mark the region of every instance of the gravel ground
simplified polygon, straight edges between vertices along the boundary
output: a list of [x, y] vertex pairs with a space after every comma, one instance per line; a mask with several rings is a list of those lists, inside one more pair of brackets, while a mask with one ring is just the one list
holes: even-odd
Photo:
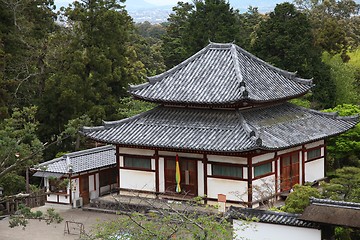
[[40, 222], [37, 220], [31, 220], [25, 230], [20, 227], [12, 228], [8, 227], [8, 217], [0, 221], [0, 240], [25, 240], [23, 239], [32, 240], [68, 240], [79, 239], [79, 229], [75, 228], [75, 224], [69, 224], [70, 234], [64, 233], [65, 225], [66, 221], [71, 221], [78, 222], [84, 224], [85, 233], [89, 233], [91, 231], [92, 227], [96, 226], [99, 222], [103, 222], [109, 220], [115, 220], [118, 216], [114, 214], [109, 214], [97, 212], [88, 211], [84, 211], [81, 209], [73, 209], [67, 206], [46, 205], [33, 210], [40, 210], [45, 212], [47, 208], [53, 207], [64, 219], [63, 223], [58, 224], [54, 224], [48, 225], [44, 222]]

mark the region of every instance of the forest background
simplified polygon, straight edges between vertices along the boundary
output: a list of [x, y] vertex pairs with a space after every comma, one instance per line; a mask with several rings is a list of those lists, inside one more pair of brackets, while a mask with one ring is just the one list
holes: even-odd
[[[64, 153], [93, 146], [77, 134], [81, 126], [100, 125], [102, 120], [118, 120], [152, 108], [151, 104], [132, 100], [127, 92], [128, 84], [139, 84], [146, 81], [146, 77], [159, 74], [171, 68], [212, 42], [233, 42], [255, 55], [280, 68], [296, 72], [301, 78], [313, 78], [316, 85], [310, 94], [292, 101], [302, 106], [327, 111], [338, 111], [340, 115], [352, 115], [360, 113], [360, 26], [359, 5], [353, 0], [297, 0], [292, 3], [280, 3], [269, 13], [262, 15], [254, 5], [243, 14], [231, 7], [226, 0], [195, 0], [191, 2], [179, 2], [166, 22], [160, 24], [134, 23], [124, 6], [125, 1], [113, 0], [81, 0], [56, 12], [53, 0], [0, 0], [0, 184], [7, 194], [14, 194], [25, 190], [25, 170], [37, 163], [49, 160]], [[351, 175], [354, 186], [360, 186], [360, 124], [355, 129], [328, 141], [328, 175], [335, 178], [344, 177], [337, 169], [352, 166]], [[345, 200], [360, 202], [359, 198], [353, 197]], [[337, 191], [337, 197], [345, 196]]]

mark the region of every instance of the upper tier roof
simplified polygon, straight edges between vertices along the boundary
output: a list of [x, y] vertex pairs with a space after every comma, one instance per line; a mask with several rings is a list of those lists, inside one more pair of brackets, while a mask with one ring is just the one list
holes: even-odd
[[226, 44], [210, 43], [208, 46], [175, 67], [159, 75], [148, 78], [148, 83], [135, 86], [130, 86], [130, 93], [136, 98], [159, 103], [190, 105], [234, 105], [243, 102], [268, 102], [297, 97], [306, 93], [313, 85], [311, 80], [307, 80], [296, 77], [296, 74], [282, 70], [271, 65], [256, 57], [243, 49], [232, 43]]
[[132, 147], [139, 147], [181, 151], [196, 151], [229, 153], [244, 152], [257, 149], [269, 150], [282, 149], [318, 140], [341, 133], [356, 125], [358, 117], [338, 117], [333, 114], [319, 112], [299, 107], [289, 103], [283, 103], [277, 105], [260, 108], [249, 109], [245, 110], [203, 109], [171, 107], [165, 107], [161, 106], [149, 111], [124, 120], [104, 123], [104, 126], [96, 127], [84, 127], [82, 133], [86, 136], [97, 141]]

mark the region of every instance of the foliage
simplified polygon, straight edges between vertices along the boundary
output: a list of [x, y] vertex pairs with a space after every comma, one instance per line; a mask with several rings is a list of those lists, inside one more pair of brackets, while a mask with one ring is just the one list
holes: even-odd
[[306, 207], [310, 205], [310, 197], [320, 198], [321, 196], [320, 192], [316, 189], [309, 186], [296, 184], [293, 188], [293, 192], [290, 193], [287, 198], [285, 202], [285, 206], [281, 208], [281, 210], [286, 212], [293, 213], [302, 213]]
[[36, 135], [38, 124], [35, 118], [37, 107], [26, 107], [22, 109], [14, 109], [11, 118], [5, 119], [0, 125], [0, 179], [8, 173], [15, 171], [20, 171], [34, 164], [39, 161], [42, 155], [43, 145], [39, 140]]
[[133, 200], [143, 203], [152, 210], [148, 211], [147, 213], [143, 213], [143, 209], [136, 209], [130, 208], [124, 203], [118, 202], [120, 209], [125, 210], [120, 213], [117, 220], [108, 222], [100, 223], [88, 237], [88, 239], [134, 239], [139, 240], [144, 239], [233, 239], [233, 233], [231, 224], [224, 216], [216, 214], [217, 210], [210, 207], [207, 209], [203, 206], [199, 206], [199, 198], [184, 202], [175, 202], [171, 203], [167, 201], [162, 201], [151, 199], [137, 198], [135, 195]]
[[216, 42], [233, 42], [239, 34], [239, 29], [237, 25], [237, 13], [226, 0], [200, 0], [198, 1], [194, 1], [194, 5], [187, 3], [179, 2], [177, 6], [173, 8], [174, 13], [170, 15], [166, 33], [163, 38], [163, 42], [164, 42], [162, 51], [166, 66], [170, 68], [178, 64], [204, 47], [211, 41]]
[[[360, 124], [357, 124], [354, 128], [336, 137], [330, 138], [327, 143], [328, 159], [333, 162], [333, 166], [329, 166], [333, 169], [345, 166], [346, 165], [359, 166], [360, 146]], [[334, 108], [323, 110], [326, 112], [337, 112], [341, 116], [352, 116], [360, 113], [360, 108], [358, 105], [344, 104], [343, 105], [339, 105]]]
[[28, 220], [31, 219], [36, 219], [45, 221], [47, 224], [56, 223], [61, 223], [64, 219], [52, 208], [47, 209], [46, 213], [44, 215], [44, 213], [40, 211], [32, 212], [31, 209], [23, 205], [19, 205], [19, 209], [17, 213], [16, 214], [11, 216], [9, 222], [9, 227], [14, 228], [14, 227], [21, 226], [25, 229], [29, 222]]
[[358, 11], [359, 13], [359, 4], [352, 0], [329, 0], [325, 1], [317, 0], [295, 0], [295, 2], [299, 8], [303, 12], [308, 15], [311, 22], [313, 35], [314, 35], [316, 45], [321, 47], [322, 49], [331, 53], [339, 53], [344, 61], [348, 60], [346, 53], [350, 47], [356, 47], [360, 44], [358, 36], [360, 29]]
[[27, 106], [30, 104], [34, 104], [34, 100], [42, 94], [45, 79], [48, 75], [48, 70], [45, 57], [48, 52], [47, 43], [47, 37], [58, 28], [55, 23], [56, 15], [54, 12], [54, 4], [53, 0], [24, 0], [20, 1], [14, 0], [0, 0], [0, 54], [1, 58], [0, 63], [0, 85], [2, 89], [0, 95], [5, 97], [1, 99], [0, 108], [2, 108], [0, 118], [1, 119], [9, 117], [7, 114], [11, 108]]
[[316, 102], [318, 107], [332, 107], [334, 103], [334, 88], [330, 76], [329, 70], [327, 66], [321, 62], [321, 53], [320, 49], [314, 46], [314, 39], [311, 30], [311, 26], [307, 16], [296, 9], [295, 6], [289, 3], [283, 3], [276, 6], [273, 12], [271, 12], [268, 20], [261, 22], [256, 34], [256, 39], [252, 47], [253, 53], [268, 62], [278, 67], [289, 71], [298, 72], [299, 76], [306, 78], [314, 78], [315, 88], [314, 87], [313, 97]]
[[0, 186], [2, 186], [4, 190], [4, 193], [3, 191], [4, 196], [14, 195], [20, 192], [24, 192], [26, 188], [25, 178], [24, 177], [12, 172], [6, 174], [1, 178], [0, 179]]
[[360, 202], [360, 168], [354, 167], [345, 167], [336, 170], [334, 175], [330, 181], [330, 183], [323, 183], [322, 185], [323, 191], [323, 195], [328, 198], [335, 200], [347, 201], [352, 202]]
[[340, 54], [332, 55], [331, 56], [328, 52], [324, 52], [322, 58], [324, 63], [330, 67], [330, 73], [334, 83], [336, 87], [336, 92], [335, 101], [336, 105], [345, 104], [356, 104], [360, 103], [360, 89], [357, 85], [356, 72], [360, 70], [360, 64], [357, 68], [347, 62], [348, 63], [344, 63], [342, 59]]
[[131, 19], [119, 0], [112, 0], [96, 1], [86, 0], [84, 1], [75, 1], [72, 6], [62, 10], [61, 15], [66, 22], [62, 28], [49, 39], [49, 45], [54, 50], [49, 57], [49, 62], [54, 72], [46, 81], [44, 93], [39, 103], [39, 119], [42, 123], [41, 139], [48, 140], [49, 136], [62, 132], [66, 123], [71, 119], [77, 118], [85, 114], [96, 124], [100, 124], [103, 119], [114, 120], [118, 118], [116, 114], [119, 99], [128, 95], [127, 90], [128, 84], [134, 84], [142, 82], [146, 72], [143, 63], [139, 60], [136, 47], [130, 43], [131, 35], [134, 30]]
[[239, 34], [236, 39], [236, 43], [243, 48], [249, 51], [251, 50], [251, 46], [253, 45], [257, 38], [257, 31], [261, 23], [267, 20], [268, 16], [259, 13], [258, 8], [249, 6], [248, 11], [242, 14], [237, 14], [237, 23], [240, 27], [239, 28]]
[[118, 110], [118, 115], [122, 118], [126, 118], [131, 117], [133, 116], [149, 110], [155, 107], [155, 104], [132, 99], [133, 98], [127, 97], [129, 98], [124, 98], [120, 100], [120, 107]]

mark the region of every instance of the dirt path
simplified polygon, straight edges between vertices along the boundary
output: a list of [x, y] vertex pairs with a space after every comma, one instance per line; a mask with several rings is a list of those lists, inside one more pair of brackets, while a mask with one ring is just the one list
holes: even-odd
[[63, 222], [59, 224], [54, 224], [48, 225], [44, 222], [40, 222], [36, 220], [30, 220], [29, 224], [24, 231], [21, 227], [11, 228], [8, 227], [8, 219], [0, 220], [0, 240], [22, 240], [26, 239], [31, 240], [68, 240], [79, 239], [79, 229], [74, 229], [75, 225], [70, 223], [70, 230], [71, 234], [64, 234], [65, 222], [70, 221], [79, 222], [84, 224], [85, 232], [87, 233], [97, 224], [104, 221], [116, 219], [118, 216], [114, 214], [108, 214], [96, 212], [87, 211], [83, 211], [80, 209], [72, 209], [66, 206], [47, 205], [36, 209], [38, 209], [45, 212], [47, 208], [52, 207], [64, 218]]

